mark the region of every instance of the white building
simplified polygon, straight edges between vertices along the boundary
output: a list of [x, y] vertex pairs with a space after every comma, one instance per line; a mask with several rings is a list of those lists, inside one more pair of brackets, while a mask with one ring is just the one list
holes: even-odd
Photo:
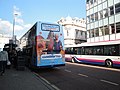
[[9, 40], [12, 38], [10, 36], [6, 35], [0, 34], [0, 49], [4, 47], [5, 44], [9, 43]]
[[86, 34], [86, 20], [84, 19], [80, 19], [76, 17], [77, 18], [72, 18], [69, 16], [65, 18], [62, 18], [57, 22], [63, 26], [64, 36], [64, 44], [66, 45], [70, 45], [79, 44], [83, 42], [86, 42], [87, 41]]
[[87, 42], [92, 42], [107, 41], [115, 40], [120, 39], [120, 0], [86, 0], [86, 5], [87, 21]]

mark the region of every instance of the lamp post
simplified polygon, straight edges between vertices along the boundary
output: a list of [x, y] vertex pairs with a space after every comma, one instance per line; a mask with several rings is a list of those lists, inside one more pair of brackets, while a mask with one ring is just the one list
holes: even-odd
[[15, 29], [15, 16], [19, 15], [18, 14], [14, 14], [13, 17], [13, 34], [12, 38], [13, 40], [13, 44], [15, 41], [15, 37], [14, 33]]

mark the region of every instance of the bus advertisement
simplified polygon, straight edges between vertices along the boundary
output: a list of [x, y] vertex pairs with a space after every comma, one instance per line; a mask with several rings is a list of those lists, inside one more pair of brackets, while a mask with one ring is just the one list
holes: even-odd
[[91, 43], [84, 43], [77, 45], [73, 45], [65, 46], [65, 60], [68, 61], [74, 62], [85, 63], [92, 64], [103, 65], [109, 67], [120, 67], [120, 40], [114, 40], [110, 41], [99, 42]]
[[65, 64], [65, 59], [64, 42], [64, 38], [62, 26], [58, 24], [48, 23], [46, 23], [38, 21], [38, 23], [37, 21], [29, 31], [24, 34], [20, 40], [20, 45], [22, 49], [23, 47], [23, 52], [25, 53], [26, 57], [26, 63], [31, 67], [47, 67], [64, 66]]

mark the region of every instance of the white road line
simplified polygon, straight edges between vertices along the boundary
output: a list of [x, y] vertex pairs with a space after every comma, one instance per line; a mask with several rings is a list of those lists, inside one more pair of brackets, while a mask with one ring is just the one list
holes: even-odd
[[72, 72], [69, 70], [65, 69], [66, 72]]
[[119, 84], [109, 81], [105, 80], [100, 80], [100, 81], [108, 83], [114, 85], [118, 86]]
[[54, 85], [52, 85], [52, 88], [53, 86], [55, 90], [61, 90]]
[[[48, 85], [49, 85], [56, 90], [61, 90], [59, 88], [52, 84], [47, 80], [41, 76], [37, 73], [34, 72], [34, 73], [38, 78], [39, 80], [40, 78], [43, 82], [42, 83], [47, 86]], [[49, 88], [49, 87], [48, 86], [48, 88]], [[51, 89], [50, 88], [50, 90], [51, 90]]]
[[55, 67], [57, 69], [61, 69], [59, 67]]
[[81, 73], [77, 74], [84, 77], [89, 77], [87, 75], [83, 74], [79, 74]]
[[103, 67], [99, 66], [90, 65], [82, 64], [75, 63], [65, 62], [68, 64], [77, 65], [78, 66], [82, 66], [94, 68], [97, 68], [105, 70], [115, 71], [120, 72], [120, 69], [112, 68]]

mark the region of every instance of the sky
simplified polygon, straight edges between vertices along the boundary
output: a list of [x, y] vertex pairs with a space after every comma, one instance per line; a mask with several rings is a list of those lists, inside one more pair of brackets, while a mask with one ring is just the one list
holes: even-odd
[[[13, 26], [13, 21], [15, 17], [15, 32], [14, 32], [18, 39], [26, 32], [35, 24], [35, 22], [39, 21], [48, 22], [56, 23], [57, 21], [61, 19], [61, 17], [66, 18], [68, 16], [72, 17], [72, 18], [76, 17], [81, 18], [86, 18], [86, 0], [0, 0], [0, 34], [6, 34], [12, 36]], [[18, 15], [13, 15], [16, 14]]]

